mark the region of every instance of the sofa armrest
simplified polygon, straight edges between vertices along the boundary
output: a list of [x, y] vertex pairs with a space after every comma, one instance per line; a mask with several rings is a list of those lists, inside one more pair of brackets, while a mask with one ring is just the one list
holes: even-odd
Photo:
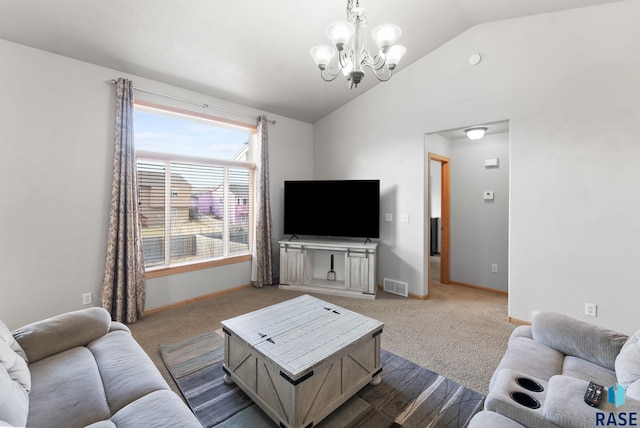
[[90, 342], [108, 333], [111, 326], [111, 316], [104, 308], [93, 307], [59, 315], [24, 326], [12, 332], [16, 340], [25, 351], [29, 364], [47, 357], [78, 346], [85, 346]]
[[510, 336], [509, 341], [513, 341], [512, 340], [517, 338], [522, 337], [530, 339], [533, 339], [532, 332], [532, 327], [529, 325], [523, 325], [515, 328], [512, 332]]
[[128, 333], [131, 333], [130, 329], [124, 324], [120, 322], [114, 321], [112, 321], [110, 327], [109, 332], [118, 331], [124, 331]]
[[633, 417], [638, 424], [640, 416], [640, 401], [627, 397], [624, 404], [617, 408], [608, 402], [607, 384], [598, 408], [594, 408], [584, 403], [584, 396], [589, 382], [568, 376], [558, 375], [550, 379], [546, 398], [543, 408], [544, 417], [555, 424], [566, 428], [582, 428], [588, 426], [606, 426], [611, 418], [616, 418], [618, 426], [623, 418], [629, 423], [629, 418]]
[[548, 312], [539, 312], [533, 317], [532, 330], [533, 339], [542, 343], [566, 355], [578, 357], [613, 371], [615, 370], [615, 360], [622, 347], [627, 340], [629, 336], [558, 313]]

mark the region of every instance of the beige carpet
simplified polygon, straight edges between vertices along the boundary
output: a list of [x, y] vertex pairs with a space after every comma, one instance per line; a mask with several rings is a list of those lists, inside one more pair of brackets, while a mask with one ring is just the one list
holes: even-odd
[[[451, 379], [486, 396], [490, 378], [506, 348], [508, 337], [515, 326], [507, 322], [507, 297], [498, 294], [470, 288], [451, 285], [442, 285], [434, 280], [430, 288], [430, 298], [426, 300], [412, 299], [390, 294], [380, 290], [375, 300], [368, 300], [317, 294], [316, 297], [379, 320], [385, 323], [382, 341], [383, 348]], [[130, 327], [134, 336], [150, 356], [174, 391], [180, 392], [160, 357], [159, 346], [176, 342], [220, 328], [220, 321], [304, 294], [271, 286], [260, 289], [250, 288], [147, 315]]]

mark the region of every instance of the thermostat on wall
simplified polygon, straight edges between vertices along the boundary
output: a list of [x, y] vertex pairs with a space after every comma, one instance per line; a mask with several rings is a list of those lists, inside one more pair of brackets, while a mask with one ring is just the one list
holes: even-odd
[[484, 200], [494, 200], [494, 192], [492, 191], [484, 191]]
[[499, 158], [495, 158], [491, 159], [486, 159], [485, 162], [485, 166], [488, 167], [497, 167], [499, 164]]

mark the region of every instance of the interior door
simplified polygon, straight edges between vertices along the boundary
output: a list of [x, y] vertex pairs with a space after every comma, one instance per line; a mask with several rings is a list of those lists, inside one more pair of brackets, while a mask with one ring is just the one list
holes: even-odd
[[[450, 158], [433, 153], [429, 153], [429, 188], [431, 189], [431, 162], [436, 162], [440, 164], [440, 204], [441, 208], [440, 223], [440, 273], [439, 282], [443, 284], [450, 284], [450, 162]], [[431, 240], [436, 238], [431, 231], [432, 212], [431, 207], [432, 203], [431, 198], [431, 191], [430, 189], [429, 194], [428, 223], [429, 233], [429, 248], [431, 248]]]

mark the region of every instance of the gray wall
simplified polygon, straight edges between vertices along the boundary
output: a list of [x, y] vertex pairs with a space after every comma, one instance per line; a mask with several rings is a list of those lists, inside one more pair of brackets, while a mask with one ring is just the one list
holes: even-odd
[[[253, 115], [265, 113], [145, 79], [0, 40], [0, 94], [0, 130], [1, 134], [0, 179], [4, 186], [0, 206], [0, 261], [1, 283], [0, 317], [11, 328], [49, 316], [82, 307], [81, 293], [91, 292], [96, 305], [103, 276], [111, 185], [115, 107], [115, 91], [109, 80], [122, 76], [133, 80], [134, 85], [176, 97], [203, 102], [209, 105]], [[283, 179], [310, 178], [313, 172], [312, 155], [312, 125], [267, 113], [269, 118], [278, 120], [276, 126], [269, 125], [272, 213], [274, 220], [274, 241], [282, 235], [281, 191]], [[148, 280], [146, 309], [154, 308], [250, 283], [250, 262]], [[180, 104], [181, 108], [198, 108]]]
[[[466, 139], [452, 140], [451, 145], [451, 277], [452, 281], [500, 290], [507, 291], [508, 281], [508, 218], [509, 196], [509, 135], [505, 134], [488, 135], [477, 141]], [[485, 168], [485, 159], [499, 158], [499, 167]], [[483, 191], [494, 191], [494, 201], [484, 201]], [[498, 264], [498, 273], [492, 273], [491, 264]]]

